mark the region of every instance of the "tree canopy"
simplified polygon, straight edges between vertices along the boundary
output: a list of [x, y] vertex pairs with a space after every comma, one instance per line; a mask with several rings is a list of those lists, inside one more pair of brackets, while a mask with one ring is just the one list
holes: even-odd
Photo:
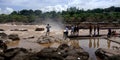
[[111, 22], [109, 23], [114, 22], [119, 22], [120, 24], [120, 7], [116, 7], [112, 6], [111, 7], [102, 9], [103, 8], [98, 8], [90, 10], [91, 9], [86, 10], [82, 9], [79, 9], [75, 7], [68, 8], [67, 11], [58, 12], [54, 11], [47, 12], [43, 12], [40, 10], [33, 10], [29, 9], [31, 10], [24, 9], [20, 11], [14, 11], [10, 14], [9, 15], [1, 14], [0, 15], [0, 23], [15, 22], [31, 23], [36, 21], [37, 20], [44, 21], [46, 17], [47, 18], [56, 19], [62, 18], [64, 22], [65, 21], [66, 23], [77, 22], [109, 22], [107, 23]]

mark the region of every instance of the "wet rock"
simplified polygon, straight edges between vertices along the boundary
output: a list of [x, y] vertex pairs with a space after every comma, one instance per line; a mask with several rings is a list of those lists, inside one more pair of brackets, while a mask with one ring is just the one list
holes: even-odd
[[45, 53], [49, 53], [56, 52], [58, 50], [55, 48], [51, 48], [47, 47], [49, 48], [45, 48], [40, 51], [41, 52]]
[[4, 29], [0, 29], [0, 31], [4, 31]]
[[[7, 49], [5, 52], [1, 53], [0, 54], [0, 60], [38, 60], [36, 59], [34, 58], [38, 56], [33, 55], [36, 53], [33, 54], [32, 52], [30, 52], [24, 48], [9, 48], [11, 49]], [[32, 58], [31, 59], [31, 57], [32, 57]]]
[[36, 28], [35, 31], [44, 31], [44, 28]]
[[34, 36], [30, 36], [26, 38], [22, 38], [25, 39], [34, 39], [36, 37]]
[[5, 58], [0, 56], [0, 60], [5, 60], [3, 59]]
[[67, 60], [78, 60], [78, 58], [74, 56], [68, 56], [64, 59]]
[[36, 54], [37, 53], [29, 53], [26, 57], [26, 58], [22, 60], [42, 60], [44, 59], [40, 59]]
[[110, 60], [120, 60], [120, 55], [115, 55], [109, 58], [107, 59]]
[[[84, 60], [88, 60], [89, 56], [90, 55], [81, 48], [75, 48], [66, 44], [63, 44], [59, 46], [57, 50], [59, 52], [60, 52], [61, 55], [67, 60], [80, 60], [78, 59]], [[69, 59], [69, 57], [70, 57], [70, 58]]]
[[5, 52], [3, 51], [7, 50], [7, 46], [1, 39], [0, 42], [0, 52]]
[[26, 29], [11, 29], [13, 30], [9, 30], [12, 31], [29, 31]]
[[115, 57], [120, 55], [120, 50], [116, 50], [106, 49], [100, 48], [98, 49], [97, 49], [95, 53], [96, 55], [97, 56], [101, 59], [105, 60], [109, 60], [114, 57], [118, 58], [120, 57]]
[[69, 48], [68, 44], [61, 44], [58, 48], [58, 50], [65, 50], [67, 48], [68, 49]]
[[[58, 47], [58, 52], [60, 49], [61, 51], [60, 52], [62, 53], [60, 54], [64, 54], [61, 56], [64, 56], [66, 60], [80, 60], [78, 59], [84, 60], [88, 60], [89, 56], [89, 54], [82, 49], [80, 48], [75, 48], [71, 46], [68, 46], [67, 44], [63, 44]], [[72, 58], [69, 58], [70, 57]]]
[[59, 60], [81, 60], [79, 59], [84, 60], [88, 60], [89, 56], [89, 54], [82, 49], [80, 48], [73, 48], [70, 46], [66, 44], [62, 44], [57, 48], [45, 48], [39, 52], [37, 53], [37, 57], [38, 56], [42, 58], [50, 59]]
[[77, 48], [73, 48], [66, 44], [63, 44], [61, 45], [57, 48], [50, 48], [50, 47], [42, 49], [41, 51], [35, 53], [29, 52], [30, 51], [23, 48], [14, 48], [8, 49], [2, 54], [0, 54], [0, 59], [3, 60], [88, 60], [89, 55], [87, 55], [89, 54], [80, 48], [75, 49]]
[[28, 37], [28, 39], [32, 39], [36, 37], [33, 36], [29, 36], [31, 37]]
[[38, 38], [37, 42], [41, 44], [51, 43], [54, 42], [58, 42], [56, 41], [61, 40], [52, 36], [42, 36]]
[[12, 41], [16, 40], [20, 40], [19, 36], [17, 35], [19, 34], [12, 34], [8, 35], [8, 38], [14, 40]]
[[29, 31], [26, 29], [21, 29], [18, 31]]
[[6, 33], [2, 32], [1, 34], [0, 32], [0, 37], [4, 39], [7, 38], [8, 35]]
[[[78, 58], [76, 59], [80, 58], [82, 60], [88, 60], [89, 56], [89, 54], [83, 50], [81, 49], [71, 49], [73, 50], [69, 50], [67, 54], [69, 55], [67, 56], [72, 56]], [[76, 60], [75, 58], [74, 60]]]
[[46, 48], [37, 53], [37, 56], [41, 58], [39, 59], [50, 59], [59, 60], [63, 60], [63, 57], [59, 54], [58, 54], [56, 50], [58, 49], [55, 48]]
[[0, 52], [0, 60], [4, 60], [4, 56], [5, 58], [4, 53], [4, 52]]
[[4, 56], [5, 60], [24, 60], [26, 58], [28, 51], [26, 49], [22, 48], [12, 48], [7, 50], [4, 52], [5, 58]]
[[13, 30], [9, 30], [12, 31], [19, 31], [19, 29], [11, 29]]

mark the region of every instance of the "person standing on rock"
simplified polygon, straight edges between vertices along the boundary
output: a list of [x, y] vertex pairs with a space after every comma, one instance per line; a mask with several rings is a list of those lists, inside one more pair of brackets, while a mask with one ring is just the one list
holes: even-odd
[[46, 32], [46, 36], [49, 36], [50, 32], [50, 30], [51, 26], [48, 24], [47, 23], [46, 30], [47, 28]]

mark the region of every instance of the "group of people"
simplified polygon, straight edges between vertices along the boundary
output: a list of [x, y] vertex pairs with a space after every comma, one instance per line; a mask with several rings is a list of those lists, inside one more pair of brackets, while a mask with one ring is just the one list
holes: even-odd
[[67, 36], [68, 36], [68, 30], [71, 30], [71, 35], [79, 35], [79, 27], [77, 25], [75, 26], [72, 25], [72, 26], [68, 28], [68, 26], [66, 26], [65, 31], [64, 31]]
[[[78, 36], [79, 34], [79, 26], [77, 25], [73, 26], [75, 25], [70, 26], [72, 27], [66, 26], [64, 31], [63, 34], [65, 38], [67, 38], [69, 33], [69, 29], [71, 31], [71, 35], [73, 35]], [[96, 24], [98, 25], [94, 25], [90, 24], [88, 28], [89, 28], [89, 35], [92, 36], [99, 36], [100, 26], [101, 25]], [[46, 36], [49, 36], [50, 32], [50, 30], [51, 26], [48, 24], [47, 23], [46, 30]], [[107, 35], [109, 36], [113, 35], [117, 35], [116, 31], [111, 31], [110, 27], [108, 30], [108, 34]]]
[[[90, 36], [95, 35], [93, 36], [99, 35], [100, 27], [99, 25], [90, 25], [89, 28], [89, 32]], [[94, 31], [93, 33], [91, 32]], [[96, 32], [97, 32], [97, 33], [96, 34]]]
[[77, 25], [75, 26], [72, 25], [71, 28], [71, 35], [79, 35], [79, 27]]
[[69, 32], [70, 29], [71, 31], [71, 35], [79, 35], [79, 27], [77, 25], [75, 26], [72, 25], [71, 27], [66, 26], [63, 34], [64, 34], [64, 35], [65, 40], [68, 36]]

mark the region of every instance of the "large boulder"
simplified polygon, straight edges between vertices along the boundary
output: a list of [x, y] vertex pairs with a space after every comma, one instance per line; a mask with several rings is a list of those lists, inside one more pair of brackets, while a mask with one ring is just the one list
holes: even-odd
[[42, 59], [45, 60], [43, 59], [47, 60], [45, 59], [53, 60], [51, 59], [58, 60], [63, 60], [63, 57], [59, 54], [57, 53], [57, 49], [55, 48], [44, 48], [44, 49], [37, 53], [37, 56], [40, 58], [38, 59]]
[[14, 40], [12, 41], [16, 40], [20, 40], [19, 36], [17, 35], [19, 34], [12, 34], [8, 35], [8, 38]]
[[[77, 48], [70, 46], [66, 44], [62, 44], [57, 48], [59, 49], [57, 49], [60, 54], [66, 59], [64, 60], [88, 60], [89, 56], [90, 55], [81, 48]], [[70, 57], [70, 58], [69, 59], [69, 57]]]
[[9, 48], [11, 49], [6, 49], [8, 50], [4, 51], [4, 53], [0, 53], [0, 60], [39, 60], [35, 58], [39, 58], [34, 54], [36, 53], [28, 52], [30, 51], [24, 48]]
[[7, 60], [24, 60], [28, 54], [28, 51], [26, 49], [22, 48], [13, 48], [9, 49], [4, 52], [4, 57], [5, 55], [4, 59]]
[[50, 48], [50, 47], [42, 49], [41, 51], [36, 54], [39, 58], [44, 60], [49, 59], [47, 60], [51, 59], [52, 60], [52, 59], [57, 60], [88, 60], [89, 56], [89, 54], [82, 49], [80, 48], [73, 48], [70, 46], [66, 44], [62, 44], [57, 48]]
[[57, 48], [53, 48], [49, 47], [45, 48], [40, 51], [35, 53], [34, 51], [34, 53], [30, 52], [28, 52], [30, 51], [23, 48], [12, 48], [8, 49], [5, 51], [3, 52], [5, 53], [0, 53], [0, 59], [3, 60], [88, 60], [89, 56], [88, 53], [83, 50], [84, 49], [78, 48], [73, 48], [66, 44], [62, 44]]
[[119, 56], [120, 58], [120, 50], [116, 50], [108, 49], [101, 48], [97, 49], [95, 53], [97, 57], [98, 56], [100, 59], [105, 60], [110, 60], [114, 58], [115, 59], [120, 59]]
[[3, 51], [7, 50], [7, 46], [1, 39], [0, 42], [0, 52], [5, 52]]
[[1, 34], [0, 32], [0, 37], [4, 39], [6, 39], [8, 35], [6, 33], [2, 32]]
[[56, 42], [61, 39], [57, 38], [56, 38], [52, 36], [40, 36], [37, 41], [38, 43], [43, 44], [49, 43]]

